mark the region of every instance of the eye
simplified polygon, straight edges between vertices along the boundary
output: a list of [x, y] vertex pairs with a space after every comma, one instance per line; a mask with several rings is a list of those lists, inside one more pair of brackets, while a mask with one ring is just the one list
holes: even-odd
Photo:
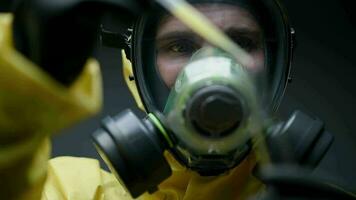
[[178, 56], [176, 57], [183, 56], [190, 56], [199, 49], [199, 45], [195, 42], [191, 40], [183, 39], [177, 39], [169, 42], [167, 42], [159, 47], [158, 50], [161, 53], [172, 56]]
[[256, 50], [260, 48], [259, 42], [256, 41], [248, 37], [244, 36], [237, 36], [239, 37], [234, 37], [232, 38], [234, 42], [238, 44], [240, 46], [245, 50], [248, 52], [251, 52]]
[[170, 46], [169, 50], [175, 53], [187, 53], [187, 54], [191, 53], [196, 49], [193, 46], [186, 43], [185, 43], [179, 42], [181, 43], [175, 43]]

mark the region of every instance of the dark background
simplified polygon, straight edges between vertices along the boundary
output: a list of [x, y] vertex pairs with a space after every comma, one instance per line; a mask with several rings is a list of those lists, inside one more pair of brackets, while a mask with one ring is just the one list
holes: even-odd
[[[335, 176], [334, 180], [338, 183], [356, 191], [356, 115], [356, 90], [355, 86], [356, 62], [356, 53], [355, 49], [356, 43], [356, 21], [353, 13], [356, 8], [351, 1], [323, 0], [285, 0], [284, 3], [290, 15], [291, 20], [297, 34], [297, 48], [295, 54], [293, 66], [293, 82], [289, 86], [285, 97], [280, 109], [281, 118], [286, 118], [296, 109], [311, 113], [317, 116], [325, 122], [327, 127], [335, 136], [335, 140], [330, 150], [317, 169], [316, 173], [330, 172]], [[135, 105], [122, 79], [120, 55], [120, 50], [104, 47], [100, 47], [98, 51], [98, 58], [101, 63], [104, 82], [104, 109], [99, 115], [65, 131], [61, 135], [53, 137], [53, 156], [71, 155], [99, 158], [90, 141], [90, 135], [99, 125], [101, 119], [107, 115], [114, 115], [126, 108], [133, 108]]]

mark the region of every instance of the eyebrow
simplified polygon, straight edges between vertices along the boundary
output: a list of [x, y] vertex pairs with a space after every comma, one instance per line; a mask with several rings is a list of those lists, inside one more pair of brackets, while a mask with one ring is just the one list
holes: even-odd
[[[156, 38], [156, 41], [167, 41], [178, 38], [187, 38], [198, 39], [202, 40], [201, 37], [191, 30], [187, 29], [189, 30], [174, 30], [170, 32], [167, 32]], [[224, 33], [230, 37], [241, 35], [244, 36], [249, 36], [256, 39], [261, 37], [263, 33], [259, 30], [254, 28], [238, 27], [229, 27], [223, 31]]]
[[225, 30], [224, 29], [224, 33], [230, 37], [237, 36], [247, 36], [254, 39], [258, 39], [262, 38], [262, 31], [258, 29], [250, 28], [240, 28], [232, 27]]
[[197, 35], [197, 34], [192, 31], [188, 30], [183, 30], [185, 31], [173, 31], [165, 33], [162, 35], [156, 38], [156, 41], [167, 41], [179, 38], [186, 38], [197, 39], [202, 38]]

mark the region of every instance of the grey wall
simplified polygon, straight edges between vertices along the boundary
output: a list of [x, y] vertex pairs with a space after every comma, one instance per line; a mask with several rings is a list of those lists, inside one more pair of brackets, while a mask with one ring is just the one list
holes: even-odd
[[[335, 142], [315, 173], [331, 172], [338, 177], [336, 181], [340, 184], [345, 184], [351, 188], [356, 189], [356, 172], [352, 169], [356, 169], [356, 162], [355, 158], [356, 150], [356, 118], [355, 114], [356, 108], [356, 86], [354, 76], [356, 72], [356, 55], [355, 51], [356, 41], [356, 28], [347, 17], [346, 12], [338, 0], [284, 0], [285, 4], [290, 15], [291, 20], [296, 30], [298, 43], [293, 66], [293, 82], [290, 84], [280, 110], [280, 115], [285, 118], [296, 108], [314, 114], [326, 122], [328, 128], [335, 136]], [[98, 57], [102, 65], [104, 81], [104, 110], [99, 115], [82, 123], [71, 129], [64, 131], [62, 135], [55, 136], [53, 140], [53, 156], [67, 155], [92, 157], [99, 158], [90, 142], [90, 135], [99, 125], [100, 119], [107, 115], [113, 115], [129, 107], [134, 107], [134, 103], [127, 90], [121, 77], [120, 56], [118, 50], [102, 47], [99, 50]]]
[[315, 114], [325, 122], [327, 127], [335, 136], [335, 141], [330, 151], [321, 164], [319, 170], [330, 171], [339, 176], [339, 182], [346, 181], [352, 189], [356, 189], [355, 171], [356, 165], [355, 155], [356, 151], [356, 117], [355, 113], [356, 109], [356, 90], [355, 86], [356, 62], [356, 53], [355, 49], [356, 41], [356, 28], [347, 17], [344, 9], [341, 5], [340, 1], [332, 0], [299, 0], [297, 1], [285, 0], [285, 4], [288, 10], [297, 33], [297, 49], [295, 55], [295, 60], [293, 66], [293, 74], [294, 80], [288, 89], [287, 94], [281, 107], [281, 115], [286, 116], [294, 110], [299, 109]]

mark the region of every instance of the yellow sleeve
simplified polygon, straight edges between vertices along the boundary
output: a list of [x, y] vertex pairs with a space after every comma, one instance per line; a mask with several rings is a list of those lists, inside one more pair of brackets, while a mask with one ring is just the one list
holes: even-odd
[[[48, 164], [48, 175], [43, 191], [41, 200], [133, 200], [129, 193], [125, 191], [125, 190], [113, 174], [107, 172], [101, 169], [97, 160], [89, 158], [69, 157], [56, 157], [58, 158], [51, 159]], [[176, 191], [177, 187], [174, 186], [151, 195], [146, 193], [135, 200], [177, 200], [181, 199]], [[180, 185], [180, 181], [172, 185], [176, 184]]]
[[35, 200], [41, 198], [41, 194], [46, 177], [47, 163], [50, 153], [49, 133], [54, 133], [63, 128], [68, 126], [96, 113], [100, 110], [102, 101], [101, 84], [101, 77], [98, 62], [93, 59], [89, 59], [82, 73], [70, 88], [65, 87], [58, 83], [45, 73], [37, 66], [19, 53], [13, 48], [11, 28], [12, 14], [0, 14], [0, 199], [7, 199], [5, 200], [18, 199]]
[[[113, 174], [107, 172], [101, 169], [97, 160], [88, 158], [66, 157], [58, 157], [49, 161], [48, 171], [48, 175], [42, 195], [42, 200], [114, 200], [133, 200], [120, 184]], [[223, 199], [227, 200], [240, 199], [247, 199], [248, 196], [254, 193], [261, 188], [261, 184], [250, 175], [255, 162], [253, 154], [247, 158], [241, 165], [230, 172], [230, 173], [215, 177], [202, 177], [195, 173], [180, 166], [174, 161], [170, 160], [173, 173], [171, 177], [159, 185], [159, 190], [153, 194], [146, 193], [136, 199], [139, 200], [210, 200]]]
[[42, 195], [42, 200], [62, 200], [66, 199], [81, 200], [132, 200], [129, 194], [126, 192], [113, 175], [101, 169], [97, 160], [87, 158], [65, 157], [58, 157], [49, 161], [48, 176]]

